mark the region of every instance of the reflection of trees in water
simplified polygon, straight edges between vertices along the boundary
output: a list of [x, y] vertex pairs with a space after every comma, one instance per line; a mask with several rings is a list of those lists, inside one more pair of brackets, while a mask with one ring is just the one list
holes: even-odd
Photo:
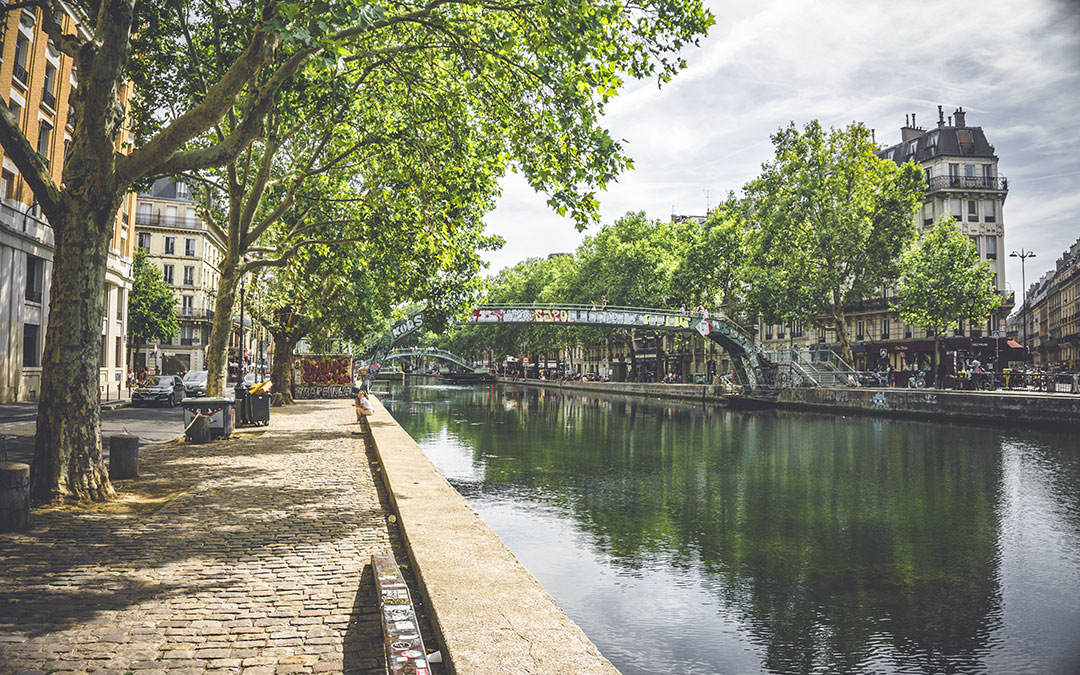
[[[974, 669], [1001, 612], [997, 575], [997, 502], [1001, 471], [998, 433], [974, 428], [812, 415], [742, 414], [681, 404], [647, 403], [547, 390], [493, 391], [487, 388], [456, 391], [449, 416], [469, 423], [449, 423], [453, 432], [472, 447], [475, 460], [484, 464], [484, 491], [502, 493], [508, 488], [558, 508], [576, 520], [617, 564], [631, 571], [661, 564], [700, 571], [725, 605], [742, 613], [754, 640], [765, 649], [764, 669], [776, 672], [859, 670], [885, 650], [904, 664], [928, 672], [953, 672]], [[415, 437], [444, 428], [446, 417], [426, 416], [406, 421]], [[889, 670], [900, 663], [878, 663]]]

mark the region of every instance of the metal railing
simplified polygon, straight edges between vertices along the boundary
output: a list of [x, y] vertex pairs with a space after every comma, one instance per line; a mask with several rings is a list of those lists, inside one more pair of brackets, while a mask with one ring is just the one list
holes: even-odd
[[142, 225], [172, 227], [187, 229], [204, 229], [203, 221], [198, 218], [194, 218], [175, 216], [169, 216], [158, 213], [143, 213], [137, 212], [135, 218], [135, 225]]
[[981, 176], [969, 176], [945, 175], [943, 176], [934, 176], [928, 180], [928, 185], [931, 190], [946, 189], [978, 189], [1008, 191], [1007, 177], [1000, 175], [991, 177]]
[[14, 63], [13, 66], [13, 77], [25, 87], [28, 83], [28, 73], [26, 68], [18, 63]]
[[52, 92], [47, 89], [42, 89], [42, 103], [48, 106], [50, 109], [55, 110], [56, 108], [56, 96]]

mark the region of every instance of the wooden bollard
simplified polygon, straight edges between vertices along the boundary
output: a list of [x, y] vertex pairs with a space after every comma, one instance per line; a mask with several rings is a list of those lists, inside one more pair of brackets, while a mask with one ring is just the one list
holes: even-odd
[[24, 463], [14, 462], [0, 462], [0, 531], [6, 532], [13, 531], [25, 531], [29, 529], [30, 466]]
[[139, 437], [131, 434], [121, 434], [110, 437], [109, 446], [110, 457], [109, 468], [110, 479], [120, 479], [137, 478], [139, 474]]

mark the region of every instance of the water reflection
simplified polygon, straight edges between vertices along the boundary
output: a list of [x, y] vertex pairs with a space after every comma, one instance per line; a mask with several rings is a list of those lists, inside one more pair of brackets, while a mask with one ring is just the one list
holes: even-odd
[[[1077, 578], [1078, 487], [1077, 452], [1065, 436], [1019, 437], [991, 429], [799, 414], [735, 413], [717, 408], [519, 388], [409, 388], [395, 389], [389, 408], [447, 476], [623, 673], [812, 672], [1057, 672], [1079, 663], [1073, 636], [1079, 633]], [[1032, 587], [1047, 590], [1039, 607], [1028, 601]], [[1060, 552], [1048, 565], [1038, 551]]]

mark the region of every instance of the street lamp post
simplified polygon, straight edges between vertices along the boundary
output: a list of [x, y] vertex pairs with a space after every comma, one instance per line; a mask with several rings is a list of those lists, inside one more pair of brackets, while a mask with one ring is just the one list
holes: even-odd
[[1022, 288], [1024, 292], [1023, 297], [1022, 319], [1023, 323], [1023, 339], [1026, 354], [1028, 347], [1027, 340], [1027, 315], [1028, 309], [1025, 264], [1026, 259], [1036, 257], [1035, 252], [1026, 250], [1021, 248], [1019, 252], [1013, 251], [1009, 256], [1020, 258], [1022, 267]]

